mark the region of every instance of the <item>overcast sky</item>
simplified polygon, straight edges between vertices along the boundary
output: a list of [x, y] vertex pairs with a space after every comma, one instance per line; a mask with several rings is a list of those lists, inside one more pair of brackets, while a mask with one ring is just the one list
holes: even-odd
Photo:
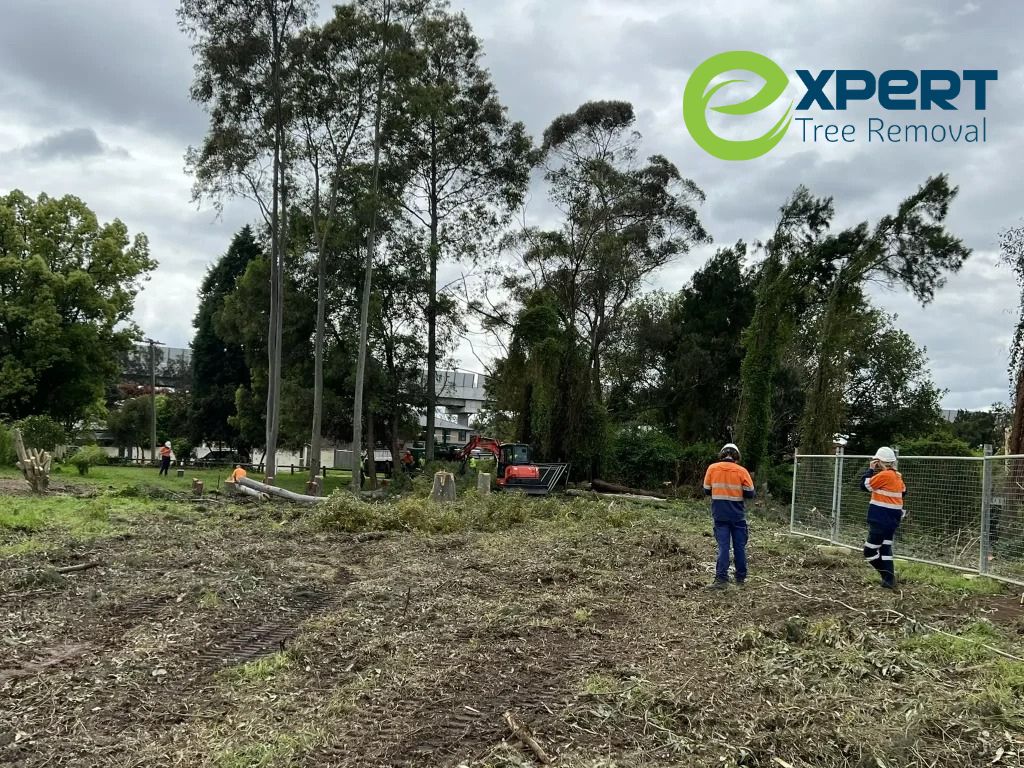
[[[662, 0], [466, 0], [453, 5], [465, 10], [484, 42], [487, 64], [510, 114], [538, 137], [552, 118], [592, 99], [625, 99], [635, 104], [645, 152], [664, 154], [708, 193], [701, 215], [717, 246], [767, 237], [780, 204], [798, 183], [835, 198], [839, 225], [874, 219], [889, 212], [931, 174], [946, 171], [961, 190], [950, 215], [950, 227], [975, 251], [967, 266], [923, 309], [899, 292], [878, 292], [877, 304], [898, 314], [898, 324], [927, 348], [936, 383], [947, 390], [946, 408], [978, 408], [1007, 398], [1007, 351], [1019, 298], [1012, 273], [997, 265], [997, 233], [1024, 218], [1024, 68], [1018, 50], [1024, 4], [947, 2], [690, 2]], [[0, 39], [0, 191], [80, 195], [103, 219], [122, 218], [133, 232], [146, 232], [160, 266], [137, 301], [136, 319], [145, 333], [173, 346], [188, 344], [198, 285], [207, 266], [226, 249], [233, 232], [257, 214], [244, 203], [229, 204], [221, 217], [192, 203], [182, 154], [204, 136], [205, 116], [187, 97], [192, 63], [187, 41], [177, 29], [173, 0], [4, 0]], [[713, 54], [738, 48], [762, 52], [791, 73], [796, 69], [999, 69], [999, 81], [989, 86], [986, 144], [801, 144], [794, 128], [774, 151], [754, 161], [730, 163], [710, 157], [694, 145], [681, 120], [682, 92], [691, 69]], [[711, 249], [690, 254], [658, 275], [652, 286], [677, 291], [708, 256]], [[484, 338], [474, 337], [457, 352], [465, 368], [478, 371], [490, 353]], [[863, 123], [868, 114], [917, 123], [918, 113], [883, 113], [875, 107], [853, 110], [846, 121]], [[971, 112], [936, 114], [935, 120], [971, 121], [983, 115]], [[544, 214], [536, 200], [526, 212], [533, 221]]]

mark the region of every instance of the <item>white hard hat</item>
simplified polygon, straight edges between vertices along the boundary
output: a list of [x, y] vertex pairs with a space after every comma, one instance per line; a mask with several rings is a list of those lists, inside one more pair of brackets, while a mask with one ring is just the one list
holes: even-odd
[[735, 452], [735, 456], [738, 461], [740, 456], [740, 452], [738, 446], [733, 443], [727, 443], [720, 449], [719, 456], [721, 457], [725, 456], [727, 452]]
[[170, 441], [166, 441], [164, 445], [169, 448], [171, 447], [171, 443]]
[[873, 458], [885, 463], [894, 463], [897, 461], [897, 457], [892, 448], [883, 446], [877, 450]]

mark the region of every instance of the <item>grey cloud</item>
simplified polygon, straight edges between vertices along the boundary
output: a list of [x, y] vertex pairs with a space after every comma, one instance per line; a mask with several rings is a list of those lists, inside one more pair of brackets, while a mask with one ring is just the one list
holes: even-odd
[[206, 121], [200, 109], [189, 101], [188, 93], [192, 72], [187, 40], [177, 28], [175, 16], [176, 2], [106, 2], [102, 0], [79, 0], [73, 3], [61, 3], [50, 0], [10, 0], [4, 3], [4, 18], [0, 30], [0, 70], [20, 84], [21, 89], [46, 97], [39, 106], [49, 113], [46, 102], [57, 105], [67, 115], [83, 115], [117, 124], [139, 125], [154, 133], [173, 136], [185, 143], [199, 140]]
[[75, 128], [61, 131], [47, 136], [37, 141], [24, 145], [4, 154], [8, 159], [13, 155], [25, 160], [36, 162], [47, 162], [53, 160], [75, 160], [106, 156], [116, 157], [122, 159], [130, 159], [130, 153], [122, 147], [112, 147], [102, 142], [96, 132], [89, 128]]

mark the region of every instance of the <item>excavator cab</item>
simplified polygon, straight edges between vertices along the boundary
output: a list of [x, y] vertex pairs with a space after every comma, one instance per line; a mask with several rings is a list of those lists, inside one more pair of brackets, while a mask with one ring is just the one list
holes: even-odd
[[509, 443], [500, 445], [499, 452], [497, 470], [497, 475], [499, 478], [504, 476], [506, 468], [510, 466], [522, 466], [531, 464], [530, 446], [522, 443]]
[[532, 461], [530, 446], [522, 443], [501, 444], [499, 450], [496, 483], [503, 489], [521, 491], [531, 495], [547, 495], [549, 488], [541, 482], [539, 469]]

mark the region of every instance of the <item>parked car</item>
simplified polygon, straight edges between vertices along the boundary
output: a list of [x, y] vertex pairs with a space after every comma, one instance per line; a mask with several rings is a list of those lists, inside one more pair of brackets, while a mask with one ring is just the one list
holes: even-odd
[[247, 462], [247, 459], [236, 452], [231, 450], [211, 450], [197, 459], [199, 463], [210, 464], [234, 465]]

